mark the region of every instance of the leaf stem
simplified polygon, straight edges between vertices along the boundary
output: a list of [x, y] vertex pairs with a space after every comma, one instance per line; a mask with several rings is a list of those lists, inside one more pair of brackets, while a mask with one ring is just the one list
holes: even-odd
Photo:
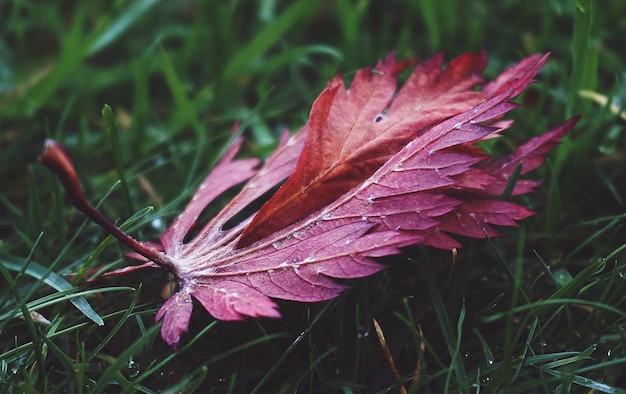
[[48, 139], [45, 143], [44, 151], [38, 158], [40, 163], [55, 172], [62, 184], [72, 204], [79, 210], [109, 233], [131, 249], [162, 267], [177, 275], [177, 271], [176, 267], [170, 259], [163, 253], [154, 248], [141, 243], [122, 231], [99, 212], [85, 199], [76, 173], [70, 156], [65, 147], [52, 139]]

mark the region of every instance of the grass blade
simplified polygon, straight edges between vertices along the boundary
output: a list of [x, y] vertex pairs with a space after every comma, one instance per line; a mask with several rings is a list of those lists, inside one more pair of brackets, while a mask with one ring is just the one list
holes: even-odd
[[119, 17], [109, 24], [100, 32], [97, 38], [93, 39], [87, 50], [87, 55], [90, 56], [98, 52], [111, 44], [117, 39], [155, 5], [158, 3], [158, 0], [137, 0], [129, 3], [129, 7], [119, 13]]
[[574, 26], [572, 51], [573, 57], [573, 67], [571, 81], [571, 87], [567, 111], [567, 117], [571, 117], [573, 113], [573, 109], [574, 103], [578, 96], [579, 91], [583, 85], [586, 65], [588, 61], [588, 57], [590, 44], [592, 17], [592, 0], [576, 0]]
[[[47, 268], [33, 261], [29, 261], [25, 267], [26, 262], [22, 259], [15, 257], [13, 261], [5, 259], [0, 260], [0, 264], [13, 271], [20, 272], [23, 270], [25, 274], [35, 279], [43, 281], [44, 283], [58, 291], [68, 291], [77, 290], [72, 285], [59, 275], [51, 271]], [[82, 297], [72, 298], [70, 301], [78, 310], [95, 323], [100, 326], [104, 325], [104, 321], [95, 311], [87, 301]]]
[[121, 184], [123, 193], [125, 198], [128, 209], [128, 215], [135, 211], [134, 209], [127, 182], [123, 156], [118, 136], [117, 128], [111, 107], [109, 105], [105, 104], [102, 110], [102, 114], [104, 121], [105, 130], [112, 146], [113, 157]]
[[284, 11], [270, 24], [256, 34], [255, 37], [230, 60], [225, 68], [225, 73], [224, 77], [227, 81], [231, 81], [238, 76], [247, 71], [249, 71], [250, 67], [257, 64], [259, 58], [271, 48], [277, 41], [283, 37], [288, 30], [294, 26], [305, 16], [317, 7], [319, 0], [299, 0], [291, 5]]
[[[462, 309], [457, 326], [458, 338], [452, 329], [453, 326], [449, 318], [447, 310], [441, 294], [432, 279], [429, 272], [417, 262], [415, 265], [420, 273], [431, 297], [434, 309], [436, 313], [441, 330], [451, 359], [449, 367], [456, 377], [456, 382], [459, 386], [460, 392], [469, 393], [469, 388], [467, 385], [467, 375], [461, 358], [458, 353], [460, 337], [460, 330], [464, 316], [464, 308]], [[446, 379], [446, 385], [449, 385], [449, 379]]]

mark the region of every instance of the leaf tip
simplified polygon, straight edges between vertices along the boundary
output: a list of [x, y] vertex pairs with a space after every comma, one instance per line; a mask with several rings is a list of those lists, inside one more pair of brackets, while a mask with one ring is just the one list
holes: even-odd
[[44, 150], [38, 157], [38, 161], [43, 165], [55, 173], [62, 183], [73, 203], [83, 204], [84, 199], [78, 178], [71, 158], [65, 146], [52, 139], [46, 139], [44, 145]]

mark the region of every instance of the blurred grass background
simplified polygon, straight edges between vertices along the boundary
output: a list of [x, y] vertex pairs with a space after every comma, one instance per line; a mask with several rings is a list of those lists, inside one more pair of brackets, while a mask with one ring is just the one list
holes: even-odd
[[[508, 392], [618, 392], [624, 387], [626, 258], [626, 144], [624, 102], [626, 95], [626, 3], [618, 1], [433, 1], [318, 0], [280, 1], [89, 1], [42, 2], [15, 0], [0, 2], [0, 354], [0, 389], [17, 392], [150, 392], [200, 389], [204, 392], [396, 392], [402, 386], [413, 392], [504, 390]], [[124, 250], [70, 207], [55, 177], [35, 162], [46, 137], [53, 137], [70, 148], [87, 197], [114, 221], [124, 222], [137, 239], [154, 239], [180, 210], [221, 152], [236, 121], [246, 137], [245, 155], [268, 156], [284, 128], [296, 130], [305, 123], [312, 101], [339, 70], [349, 80], [357, 69], [371, 65], [395, 48], [399, 57], [424, 59], [442, 50], [451, 57], [484, 48], [489, 54], [488, 78], [531, 53], [552, 52], [550, 61], [521, 100], [525, 106], [512, 112], [517, 124], [503, 139], [484, 147], [500, 154], [574, 115], [583, 115], [582, 121], [535, 176], [546, 178], [540, 190], [522, 200], [539, 214], [494, 241], [468, 241], [455, 259], [448, 253], [415, 246], [400, 257], [387, 260], [391, 268], [374, 277], [350, 282], [352, 288], [337, 300], [321, 304], [280, 303], [284, 318], [278, 321], [215, 322], [203, 312], [196, 313], [184, 348], [175, 353], [162, 343], [152, 322], [168, 278], [157, 273], [105, 282], [99, 290], [69, 285], [75, 272], [89, 274], [126, 265]], [[379, 321], [402, 379], [400, 384], [394, 377], [372, 325], [372, 317]], [[103, 120], [104, 104], [112, 107], [113, 122]], [[96, 313], [106, 321], [103, 327], [95, 325]]]

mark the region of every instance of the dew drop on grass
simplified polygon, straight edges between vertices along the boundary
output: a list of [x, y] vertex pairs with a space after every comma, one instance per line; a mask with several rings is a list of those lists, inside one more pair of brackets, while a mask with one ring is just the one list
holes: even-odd
[[154, 166], [160, 166], [166, 163], [166, 159], [162, 156], [157, 156], [153, 161]]
[[131, 358], [128, 363], [128, 368], [129, 376], [132, 378], [137, 377], [140, 373], [140, 371], [139, 364], [136, 362]]
[[365, 325], [360, 325], [358, 328], [358, 338], [360, 339], [364, 339], [368, 337], [369, 335], [369, 327]]
[[150, 222], [151, 227], [156, 230], [162, 231], [163, 229], [164, 224], [162, 219], [160, 218], [156, 218]]

